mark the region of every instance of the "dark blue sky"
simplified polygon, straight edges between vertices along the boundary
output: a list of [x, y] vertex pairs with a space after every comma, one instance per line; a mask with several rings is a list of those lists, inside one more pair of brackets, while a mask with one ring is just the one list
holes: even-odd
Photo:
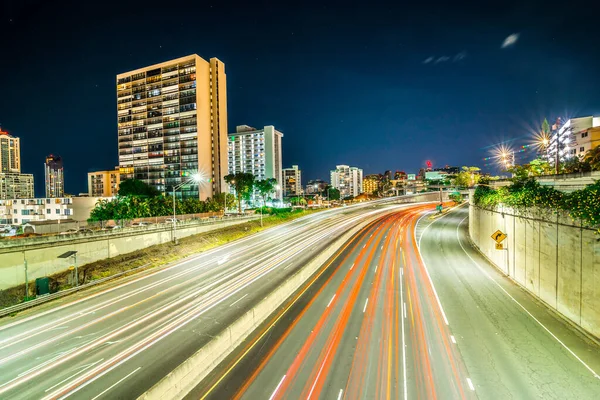
[[[2, 128], [21, 138], [23, 172], [35, 173], [37, 194], [43, 195], [43, 158], [50, 153], [62, 155], [65, 165], [66, 189], [70, 194], [87, 191], [87, 171], [112, 168], [117, 162], [115, 75], [122, 72], [196, 52], [205, 59], [216, 56], [226, 64], [230, 131], [241, 123], [258, 127], [271, 124], [283, 132], [283, 165], [300, 164], [304, 180], [329, 177], [329, 170], [339, 163], [361, 166], [367, 174], [399, 169], [415, 173], [429, 158], [435, 165], [481, 165], [488, 152], [483, 148], [506, 139], [522, 137], [545, 117], [600, 115], [600, 57], [595, 2], [570, 1], [557, 8], [546, 2], [442, 2], [419, 2], [400, 4], [368, 2], [294, 2], [294, 7], [277, 2], [251, 2], [252, 6], [221, 2], [132, 2], [122, 1], [103, 7], [100, 2], [1, 1], [0, 121]], [[500, 48], [505, 38], [519, 32], [518, 42], [508, 48]]]

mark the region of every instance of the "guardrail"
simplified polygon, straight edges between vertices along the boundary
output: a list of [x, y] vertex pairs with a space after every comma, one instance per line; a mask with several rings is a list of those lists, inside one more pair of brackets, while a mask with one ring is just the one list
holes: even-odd
[[28, 301], [12, 306], [0, 309], [0, 318], [4, 317], [8, 315], [28, 309], [39, 305], [74, 293], [80, 290], [86, 289], [124, 275], [130, 273], [135, 272], [148, 266], [150, 262], [141, 266], [125, 271], [120, 272], [107, 277], [95, 280], [88, 283], [47, 295], [37, 297], [33, 300]]

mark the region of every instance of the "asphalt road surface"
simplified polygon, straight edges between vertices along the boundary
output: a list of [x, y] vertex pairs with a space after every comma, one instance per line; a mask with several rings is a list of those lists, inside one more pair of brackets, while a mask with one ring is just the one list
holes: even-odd
[[136, 398], [189, 357], [265, 296], [342, 234], [367, 218], [385, 211], [388, 207], [377, 201], [368, 204], [324, 211], [228, 244], [165, 268], [98, 289], [10, 318], [0, 319], [0, 398], [21, 399], [48, 399], [63, 398], [100, 399]]
[[344, 250], [327, 268], [329, 272], [315, 282], [305, 294], [291, 299], [286, 316], [277, 315], [261, 327], [189, 395], [189, 399], [442, 399], [600, 399], [600, 380], [595, 372], [600, 370], [600, 348], [497, 271], [468, 244], [466, 228], [466, 208], [458, 209], [434, 221], [424, 213], [433, 207], [416, 206], [409, 209], [388, 213], [357, 234]]

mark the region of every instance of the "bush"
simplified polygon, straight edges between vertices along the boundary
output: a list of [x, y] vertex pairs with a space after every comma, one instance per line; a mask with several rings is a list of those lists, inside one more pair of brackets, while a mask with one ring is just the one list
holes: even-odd
[[478, 186], [474, 194], [474, 204], [485, 209], [495, 209], [498, 205], [502, 204], [517, 210], [523, 213], [532, 208], [536, 208], [542, 210], [546, 209], [556, 213], [560, 211], [566, 211], [573, 220], [580, 220], [583, 225], [600, 230], [600, 180], [580, 190], [569, 193], [561, 192], [551, 187], [541, 185], [533, 178], [528, 179], [516, 179], [510, 186], [493, 189], [486, 186]]

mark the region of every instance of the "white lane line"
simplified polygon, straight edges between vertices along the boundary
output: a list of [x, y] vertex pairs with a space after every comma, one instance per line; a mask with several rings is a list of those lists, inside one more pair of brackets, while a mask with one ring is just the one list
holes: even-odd
[[403, 306], [404, 312], [404, 317], [406, 320], [407, 316], [407, 313], [406, 302], [404, 302], [404, 308]]
[[471, 391], [475, 391], [475, 388], [470, 378], [467, 377], [466, 379], [469, 387]]
[[[420, 240], [423, 236], [426, 230], [431, 224], [424, 229], [419, 240], [417, 245], [419, 253], [419, 257], [421, 260], [425, 270], [427, 276], [433, 291], [435, 297], [441, 312], [443, 318], [446, 325], [449, 325], [449, 323], [444, 310], [442, 306], [434, 284], [432, 280], [425, 262], [421, 254], [420, 245]], [[413, 238], [415, 242], [417, 242], [416, 237], [416, 228], [413, 232]], [[419, 218], [415, 227], [418, 225], [419, 221], [423, 218], [429, 214], [423, 214], [423, 216]], [[445, 214], [448, 215], [450, 214]]]
[[367, 307], [368, 301], [369, 299], [367, 298], [363, 309], [363, 313], [365, 312]]
[[363, 246], [363, 250], [366, 246], [366, 245], [365, 243]]
[[248, 297], [248, 293], [246, 294], [231, 304], [230, 307], [234, 305], [245, 298], [247, 295]]
[[333, 297], [332, 297], [327, 305], [327, 308], [329, 308], [329, 307], [335, 298], [336, 296], [336, 294], [334, 294]]
[[45, 390], [45, 394], [46, 393], [51, 390], [70, 379], [86, 370], [90, 368], [96, 364], [104, 360], [104, 358], [101, 359], [93, 363], [79, 367], [79, 368], [83, 368], [77, 372], [61, 381], [53, 386]]
[[400, 271], [400, 272], [403, 277], [403, 269], [401, 266]]
[[353, 263], [350, 268], [350, 270], [352, 270], [355, 264]]
[[600, 375], [599, 375], [561, 340], [555, 335], [539, 320], [510, 294], [490, 275], [476, 262], [466, 250], [462, 244], [460, 239], [459, 232], [460, 225], [469, 217], [465, 217], [458, 225], [456, 231], [458, 243], [464, 252], [478, 269], [489, 279], [527, 314], [537, 323], [553, 338], [562, 346], [578, 361], [589, 371], [593, 374], [594, 377], [600, 379]]
[[343, 393], [343, 389], [340, 389], [339, 396], [338, 394], [337, 400], [341, 400]]
[[276, 394], [283, 382], [286, 377], [286, 375], [284, 375], [281, 379], [279, 383], [270, 397], [269, 400], [272, 400], [275, 396]]
[[377, 266], [376, 264], [374, 271], [375, 273], [377, 270], [378, 264]]
[[385, 246], [382, 245], [380, 250], [383, 250], [383, 247]]
[[456, 344], [456, 340], [454, 336], [452, 335], [450, 336], [451, 338], [452, 343]]
[[95, 400], [116, 386], [135, 373], [140, 369], [141, 369], [141, 366], [136, 369], [118, 381], [109, 387], [93, 398], [90, 400]]

